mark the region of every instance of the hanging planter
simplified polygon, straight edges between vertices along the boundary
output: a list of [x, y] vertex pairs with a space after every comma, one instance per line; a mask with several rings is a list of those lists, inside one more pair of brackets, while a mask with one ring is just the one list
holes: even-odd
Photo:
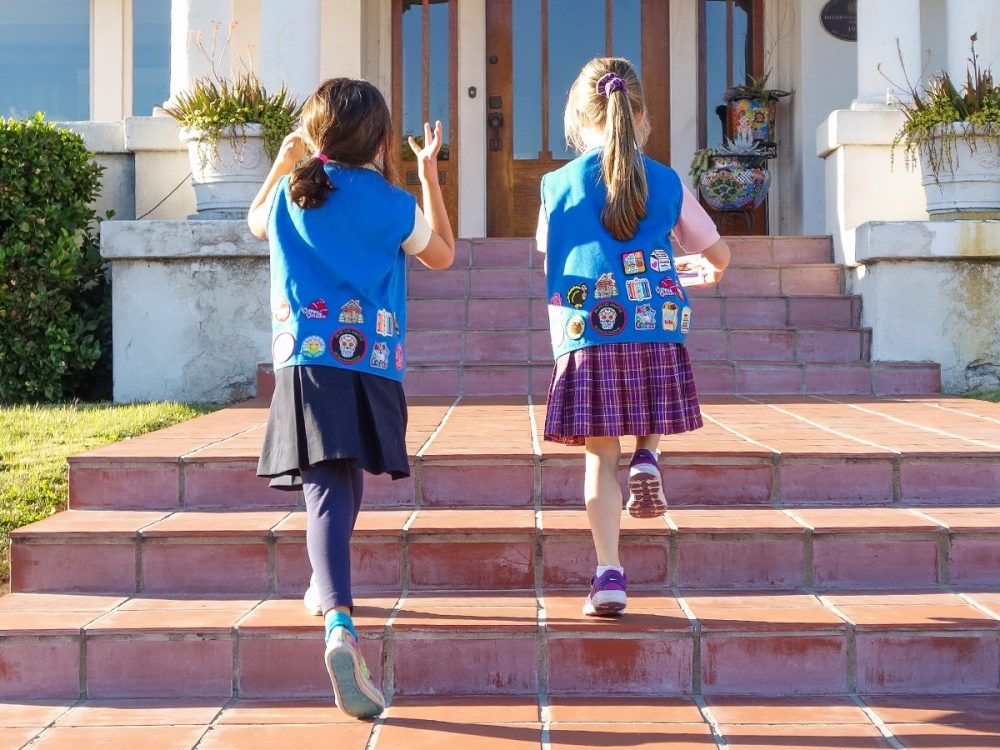
[[723, 99], [727, 107], [729, 131], [732, 137], [749, 137], [756, 141], [772, 142], [776, 140], [775, 128], [777, 105], [781, 98], [789, 96], [791, 92], [767, 88], [769, 72], [759, 77], [747, 76], [745, 84], [731, 87], [724, 92]]

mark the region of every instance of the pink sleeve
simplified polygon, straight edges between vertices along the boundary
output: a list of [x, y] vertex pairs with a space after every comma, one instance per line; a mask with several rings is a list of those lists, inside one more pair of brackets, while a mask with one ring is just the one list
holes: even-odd
[[699, 253], [711, 246], [721, 238], [713, 221], [687, 186], [682, 183], [683, 197], [682, 207], [678, 221], [673, 231], [678, 243], [686, 253]]

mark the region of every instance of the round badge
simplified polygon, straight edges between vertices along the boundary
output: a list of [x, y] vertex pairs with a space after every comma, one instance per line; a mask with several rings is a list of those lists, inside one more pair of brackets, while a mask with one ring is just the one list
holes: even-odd
[[303, 342], [301, 349], [302, 354], [312, 358], [316, 358], [322, 356], [326, 349], [325, 340], [321, 337], [313, 335], [306, 338]]
[[344, 364], [353, 364], [362, 359], [366, 350], [366, 341], [364, 335], [356, 329], [344, 328], [335, 332], [331, 338], [330, 349], [336, 359]]
[[272, 356], [275, 364], [281, 364], [289, 360], [295, 351], [296, 341], [292, 334], [287, 332], [281, 332], [274, 340], [272, 346]]
[[574, 315], [566, 322], [566, 335], [573, 340], [577, 340], [581, 338], [585, 332], [586, 322], [585, 318], [581, 315]]
[[607, 336], [616, 335], [624, 329], [626, 322], [626, 316], [623, 308], [617, 302], [606, 301], [595, 305], [590, 315], [590, 321], [592, 326], [597, 333]]
[[291, 308], [286, 298], [283, 298], [275, 305], [274, 312], [275, 321], [282, 322], [287, 321], [291, 314]]

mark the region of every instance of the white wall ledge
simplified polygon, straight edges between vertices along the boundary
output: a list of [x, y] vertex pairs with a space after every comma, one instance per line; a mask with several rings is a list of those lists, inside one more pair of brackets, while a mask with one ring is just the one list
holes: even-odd
[[131, 151], [187, 151], [187, 147], [180, 142], [179, 136], [180, 126], [173, 118], [165, 115], [144, 117], [127, 117], [124, 122], [125, 144], [126, 148]]
[[[845, 146], [881, 146], [890, 145], [904, 122], [905, 116], [901, 110], [884, 108], [876, 110], [835, 110], [817, 129], [817, 156], [825, 158], [838, 148]], [[902, 159], [900, 154], [900, 166], [902, 169]]]
[[101, 251], [104, 258], [114, 261], [144, 261], [154, 259], [232, 258], [267, 258], [269, 254], [268, 242], [251, 236], [245, 220], [196, 220], [190, 221], [144, 220], [132, 221], [103, 222], [101, 226]]
[[1000, 221], [919, 221], [867, 222], [856, 229], [856, 260], [860, 263], [913, 260], [917, 261], [1000, 260]]
[[83, 138], [86, 148], [97, 154], [120, 154], [129, 153], [126, 146], [123, 123], [119, 121], [56, 121], [51, 124], [78, 134]]

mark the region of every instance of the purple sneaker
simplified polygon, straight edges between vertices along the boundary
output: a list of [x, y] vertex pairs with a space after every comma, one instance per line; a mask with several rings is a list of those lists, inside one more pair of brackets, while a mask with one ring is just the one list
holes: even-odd
[[583, 614], [590, 616], [607, 617], [620, 616], [624, 611], [627, 601], [626, 591], [628, 583], [627, 575], [614, 570], [609, 570], [598, 576], [592, 578], [591, 589], [583, 608]]
[[630, 516], [637, 518], [650, 518], [663, 515], [667, 510], [667, 503], [663, 492], [660, 472], [656, 456], [650, 451], [641, 449], [636, 451], [630, 463], [628, 485], [630, 494], [626, 507]]

